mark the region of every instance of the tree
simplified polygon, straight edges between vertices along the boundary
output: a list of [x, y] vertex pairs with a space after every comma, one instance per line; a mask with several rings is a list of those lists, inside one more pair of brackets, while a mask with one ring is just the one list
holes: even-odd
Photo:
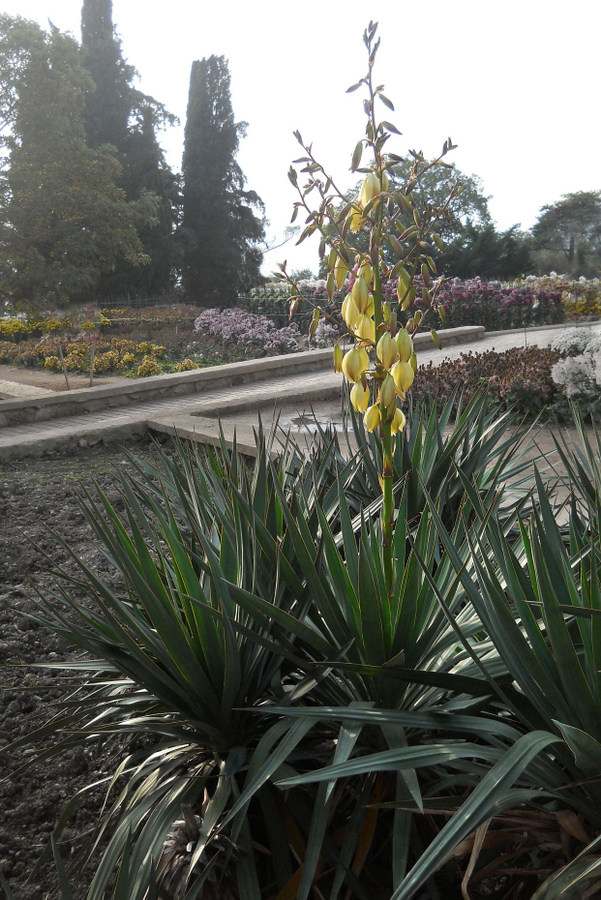
[[[445, 212], [437, 227], [437, 231], [444, 243], [450, 242], [462, 234], [468, 225], [476, 227], [491, 225], [491, 218], [488, 206], [489, 197], [484, 195], [481, 181], [478, 176], [464, 174], [455, 165], [444, 161], [428, 168], [420, 178], [413, 191], [414, 200], [420, 214], [425, 214], [427, 209], [444, 208]], [[392, 183], [401, 189], [411, 180], [414, 158], [409, 156], [394, 167], [391, 176]], [[460, 191], [451, 197], [451, 190], [454, 184], [460, 184]]]
[[204, 303], [231, 303], [241, 290], [247, 290], [261, 281], [260, 268], [262, 257], [260, 245], [264, 237], [263, 221], [254, 214], [253, 209], [263, 210], [263, 204], [255, 191], [244, 191], [245, 178], [236, 160], [240, 139], [244, 136], [246, 124], [234, 122], [230, 93], [230, 77], [225, 57], [212, 56], [192, 63], [183, 156], [183, 221], [180, 235], [183, 249], [183, 264], [182, 279], [185, 292], [189, 298]]
[[[416, 209], [421, 216], [429, 216], [437, 210], [443, 211], [437, 221], [437, 231], [445, 247], [445, 253], [433, 245], [431, 254], [437, 265], [446, 260], [446, 247], [453, 244], [457, 256], [460, 247], [467, 239], [468, 233], [476, 234], [478, 229], [493, 228], [488, 207], [488, 197], [484, 194], [480, 179], [474, 175], [465, 175], [453, 164], [443, 161], [424, 160], [417, 163], [419, 155], [410, 155], [394, 166], [390, 172], [391, 188], [404, 192], [414, 179], [416, 184], [410, 192]], [[408, 212], [402, 219], [406, 228], [413, 223], [412, 214]], [[346, 195], [350, 202], [357, 196], [358, 186]], [[359, 235], [358, 245], [366, 251], [364, 236]], [[324, 276], [326, 269], [325, 258], [320, 264], [320, 274]], [[385, 250], [391, 260], [395, 256], [391, 246]], [[416, 181], [416, 171], [422, 172]], [[452, 190], [456, 185], [460, 186], [458, 191]]]
[[444, 275], [466, 279], [478, 276], [487, 279], [509, 279], [531, 272], [531, 241], [529, 236], [519, 232], [516, 225], [504, 232], [497, 232], [492, 224], [476, 226], [468, 223], [460, 234], [446, 247], [440, 266], [441, 271]]
[[95, 148], [110, 143], [122, 156], [126, 150], [133, 89], [131, 85], [135, 70], [123, 60], [119, 41], [115, 37], [112, 19], [112, 0], [83, 0], [81, 20], [82, 50], [83, 63], [93, 82], [86, 94], [84, 118], [89, 145]]
[[149, 193], [158, 206], [155, 222], [140, 232], [140, 240], [151, 263], [141, 272], [125, 262], [103, 279], [102, 290], [105, 295], [113, 297], [154, 296], [171, 287], [176, 259], [173, 236], [180, 203], [180, 195], [178, 182], [166, 162], [156, 136], [159, 129], [176, 121], [159, 102], [132, 87], [137, 71], [123, 60], [120, 42], [115, 33], [112, 18], [112, 0], [84, 0], [82, 10], [82, 53], [85, 66], [94, 82], [87, 94], [84, 114], [88, 143], [95, 148], [111, 144], [122, 167], [119, 182], [128, 200], [138, 200]]
[[598, 275], [601, 264], [601, 191], [581, 192], [565, 194], [561, 200], [553, 204], [542, 207], [540, 215], [532, 230], [537, 268], [543, 272], [552, 269], [576, 275]]
[[2, 175], [0, 241], [0, 279], [7, 299], [41, 303], [65, 302], [93, 291], [103, 273], [111, 270], [122, 258], [137, 266], [145, 259], [136, 228], [153, 222], [155, 206], [149, 197], [129, 204], [116, 184], [121, 167], [108, 147], [92, 150], [86, 144], [82, 113], [85, 94], [91, 83], [81, 65], [78, 45], [73, 39], [53, 28], [48, 35], [32, 22], [0, 16], [0, 93], [5, 125], [4, 146], [8, 154]]

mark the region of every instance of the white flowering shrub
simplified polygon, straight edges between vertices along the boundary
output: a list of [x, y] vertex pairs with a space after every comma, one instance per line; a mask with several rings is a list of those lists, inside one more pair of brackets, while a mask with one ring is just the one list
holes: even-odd
[[555, 337], [551, 345], [551, 348], [569, 356], [577, 356], [585, 352], [589, 343], [592, 338], [592, 333], [590, 328], [572, 328], [563, 331]]
[[597, 391], [597, 385], [601, 383], [597, 369], [598, 353], [595, 358], [587, 352], [576, 356], [569, 356], [557, 362], [551, 369], [551, 376], [555, 384], [561, 386], [569, 400], [581, 395], [591, 394]]

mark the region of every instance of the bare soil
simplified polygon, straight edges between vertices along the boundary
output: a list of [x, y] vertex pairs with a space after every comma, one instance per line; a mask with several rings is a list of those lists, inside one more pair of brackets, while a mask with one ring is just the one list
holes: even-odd
[[[7, 365], [0, 365], [0, 381], [6, 381], [43, 388], [58, 392], [66, 391], [67, 387], [64, 375], [41, 368], [30, 368]], [[70, 372], [68, 376], [71, 389], [89, 388], [89, 375], [75, 374]], [[118, 383], [127, 380], [118, 376], [94, 375], [94, 385]]]
[[[80, 510], [75, 491], [79, 483], [90, 486], [95, 479], [114, 503], [119, 504], [114, 472], [131, 467], [122, 448], [112, 446], [79, 451], [77, 456], [60, 456], [0, 462], [0, 867], [16, 900], [45, 900], [57, 885], [53, 860], [46, 861], [37, 875], [30, 876], [65, 805], [78, 789], [95, 781], [108, 771], [110, 749], [102, 759], [80, 749], [33, 767], [21, 768], [37, 756], [32, 746], [6, 751], [10, 743], [38, 728], [50, 718], [62, 693], [60, 686], [66, 673], [61, 670], [36, 670], [37, 663], [65, 661], [65, 666], [80, 653], [27, 616], [36, 612], [34, 582], [42, 589], [50, 584], [49, 569], [54, 565], [71, 566], [68, 553], [59, 545], [49, 529], [61, 534], [79, 556], [98, 569], [105, 578], [114, 578], [100, 552]], [[99, 789], [80, 804], [58, 847], [67, 864], [95, 821], [104, 795]], [[150, 457], [153, 452], [148, 445], [134, 447], [135, 455]], [[86, 894], [82, 883], [72, 898], [78, 900]]]

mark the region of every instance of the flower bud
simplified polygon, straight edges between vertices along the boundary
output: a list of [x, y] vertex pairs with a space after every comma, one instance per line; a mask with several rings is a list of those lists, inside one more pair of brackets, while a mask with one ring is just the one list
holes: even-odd
[[365, 413], [369, 404], [370, 396], [369, 388], [364, 387], [362, 380], [358, 380], [351, 389], [350, 394], [350, 400], [352, 405], [358, 412]]
[[405, 415], [401, 409], [397, 408], [391, 423], [391, 434], [396, 434], [400, 432], [404, 429], [406, 423], [406, 419]]
[[361, 207], [365, 207], [376, 195], [380, 193], [381, 188], [379, 178], [372, 172], [367, 175], [361, 189], [360, 198]]
[[369, 292], [367, 282], [361, 277], [357, 277], [351, 290], [351, 296], [358, 310], [362, 313], [364, 313], [368, 302]]
[[376, 333], [374, 320], [369, 316], [360, 314], [352, 330], [356, 336], [362, 340], [375, 343]]
[[354, 303], [350, 293], [346, 295], [341, 307], [341, 314], [344, 321], [349, 329], [353, 329], [357, 321], [361, 314]]
[[335, 344], [333, 352], [333, 362], [334, 372], [338, 373], [342, 372], [342, 366], [343, 352], [341, 347], [339, 344]]
[[342, 290], [348, 274], [348, 269], [344, 262], [339, 258], [338, 259], [334, 267], [334, 276], [336, 285], [338, 290]]
[[381, 416], [379, 406], [375, 404], [367, 409], [364, 415], [364, 426], [368, 432], [372, 432], [381, 424]]
[[373, 282], [373, 268], [369, 263], [365, 262], [360, 265], [357, 273], [357, 277], [364, 279], [369, 288], [371, 287]]
[[365, 221], [360, 211], [360, 210], [355, 209], [353, 213], [349, 216], [350, 220], [349, 228], [350, 226], [350, 231], [355, 233], [359, 231], [363, 225]]
[[397, 334], [396, 341], [401, 362], [408, 362], [410, 359], [413, 352], [413, 344], [412, 339], [408, 332], [405, 328], [400, 328]]
[[363, 373], [369, 369], [369, 358], [366, 349], [354, 347], [344, 355], [341, 363], [342, 371], [347, 380], [354, 383], [358, 381]]
[[392, 365], [396, 362], [399, 357], [397, 345], [395, 341], [391, 336], [389, 332], [385, 332], [380, 338], [376, 347], [376, 353], [377, 357], [385, 369], [390, 369]]
[[398, 361], [391, 369], [391, 374], [394, 379], [398, 392], [403, 396], [409, 389], [414, 380], [415, 374], [413, 369], [409, 362]]
[[380, 388], [380, 403], [388, 410], [392, 405], [396, 403], [396, 385], [392, 376], [389, 373], [384, 379]]
[[384, 191], [388, 190], [389, 184], [389, 178], [388, 174], [386, 170], [382, 170], [381, 175], [381, 187], [383, 191]]
[[375, 307], [373, 293], [369, 293], [368, 302], [367, 306], [365, 310], [365, 315], [369, 316], [373, 316], [375, 311]]

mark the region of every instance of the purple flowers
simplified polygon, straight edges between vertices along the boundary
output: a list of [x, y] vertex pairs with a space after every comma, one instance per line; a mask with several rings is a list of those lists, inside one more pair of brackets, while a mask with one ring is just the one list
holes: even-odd
[[232, 350], [236, 350], [243, 354], [265, 355], [292, 352], [298, 349], [300, 333], [297, 325], [293, 323], [279, 329], [267, 316], [250, 313], [237, 307], [221, 310], [215, 308], [204, 310], [194, 322], [194, 333], [209, 335], [219, 339]]
[[455, 279], [445, 285], [439, 296], [445, 310], [447, 327], [455, 327], [463, 325], [484, 325], [487, 330], [500, 330], [525, 327], [532, 325], [553, 324], [564, 322], [564, 312], [561, 292], [534, 288], [529, 286], [505, 286], [475, 278], [465, 282]]

